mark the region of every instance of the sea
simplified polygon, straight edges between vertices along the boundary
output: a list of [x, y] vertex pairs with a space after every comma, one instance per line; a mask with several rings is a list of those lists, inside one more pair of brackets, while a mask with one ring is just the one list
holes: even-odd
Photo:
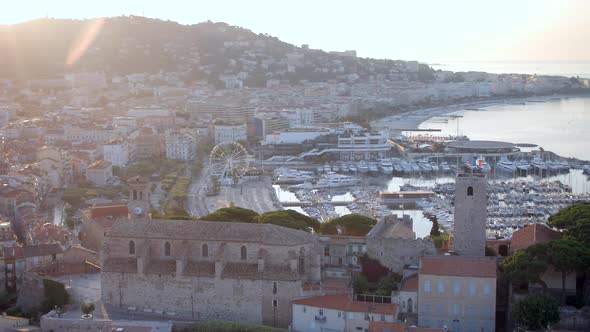
[[590, 78], [590, 61], [472, 61], [452, 62], [428, 63], [432, 68], [447, 71], [461, 72], [470, 71], [479, 71], [497, 74], [508, 74], [512, 73], [546, 75], [552, 75], [572, 77]]

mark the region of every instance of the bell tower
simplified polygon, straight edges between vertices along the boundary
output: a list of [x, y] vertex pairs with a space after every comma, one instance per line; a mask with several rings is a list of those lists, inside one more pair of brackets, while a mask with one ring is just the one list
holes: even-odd
[[149, 217], [150, 205], [150, 193], [148, 187], [148, 183], [146, 179], [140, 176], [136, 176], [128, 179], [127, 183], [129, 191], [128, 209], [129, 213], [129, 219], [138, 219], [142, 218]]
[[487, 206], [486, 178], [484, 173], [474, 173], [472, 174], [458, 174], [456, 178], [455, 188], [454, 211], [454, 250], [458, 255], [467, 256], [485, 256], [486, 234]]

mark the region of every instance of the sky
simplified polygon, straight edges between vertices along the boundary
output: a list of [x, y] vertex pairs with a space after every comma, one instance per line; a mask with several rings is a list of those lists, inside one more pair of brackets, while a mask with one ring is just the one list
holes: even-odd
[[267, 33], [289, 43], [297, 45], [305, 44], [328, 51], [356, 50], [358, 55], [364, 57], [416, 60], [432, 63], [455, 61], [590, 61], [590, 35], [589, 30], [590, 0], [381, 0], [336, 0], [184, 0], [18, 0], [2, 6], [0, 13], [0, 24], [13, 24], [43, 17], [78, 19], [127, 15], [138, 15], [174, 21], [184, 24], [193, 24], [209, 20], [243, 27], [258, 33]]

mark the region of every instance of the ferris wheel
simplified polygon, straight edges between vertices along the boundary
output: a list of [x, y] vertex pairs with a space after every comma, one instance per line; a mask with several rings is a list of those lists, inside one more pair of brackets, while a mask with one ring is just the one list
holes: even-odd
[[233, 142], [226, 142], [216, 145], [212, 150], [210, 154], [210, 174], [213, 176], [217, 176], [223, 182], [227, 182], [231, 180], [232, 183], [243, 176], [249, 168], [249, 160], [247, 150], [240, 143], [231, 141]]

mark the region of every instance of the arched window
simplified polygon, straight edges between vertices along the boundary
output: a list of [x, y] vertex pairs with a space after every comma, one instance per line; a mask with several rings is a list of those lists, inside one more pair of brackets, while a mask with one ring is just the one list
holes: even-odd
[[242, 246], [241, 249], [241, 260], [246, 260], [247, 258], [247, 250], [245, 246]]
[[412, 313], [413, 309], [412, 299], [410, 297], [407, 302], [408, 305], [407, 306], [408, 313]]
[[143, 191], [140, 191], [139, 194], [139, 199], [142, 200], [143, 200]]
[[473, 196], [473, 187], [469, 186], [467, 189], [467, 196]]
[[171, 246], [169, 242], [166, 242], [164, 248], [164, 252], [165, 256], [170, 256], [171, 250]]
[[134, 241], [130, 241], [129, 244], [129, 253], [130, 255], [134, 255], [135, 253], [135, 245]]
[[202, 247], [202, 257], [206, 258], [207, 256], [208, 258], [208, 248], [207, 244], [203, 244]]
[[133, 200], [137, 200], [137, 192], [134, 188], [133, 193]]

